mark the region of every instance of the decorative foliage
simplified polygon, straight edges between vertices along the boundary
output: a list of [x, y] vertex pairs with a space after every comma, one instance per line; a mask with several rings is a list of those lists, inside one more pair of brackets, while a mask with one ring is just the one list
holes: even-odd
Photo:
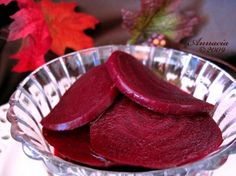
[[71, 48], [75, 50], [86, 48], [93, 46], [93, 40], [84, 33], [84, 30], [89, 29], [95, 29], [95, 25], [99, 22], [96, 18], [90, 15], [83, 13], [76, 13], [74, 10], [78, 4], [74, 3], [68, 3], [64, 2], [58, 3], [53, 3], [48, 0], [42, 0], [40, 4], [42, 10], [45, 17], [48, 28], [52, 38], [52, 44], [51, 48], [55, 53], [59, 55], [63, 54], [66, 47]]
[[[50, 49], [58, 55], [62, 55], [67, 47], [76, 50], [87, 48], [93, 46], [93, 40], [83, 32], [87, 29], [94, 29], [98, 21], [96, 18], [88, 14], [75, 12], [75, 10], [77, 3], [69, 2], [61, 2], [55, 3], [50, 0], [32, 1], [34, 0], [17, 0], [20, 10], [15, 14], [11, 17], [15, 20], [9, 27], [10, 31], [8, 41], [13, 41], [18, 39], [22, 39], [22, 43], [18, 52], [11, 57], [19, 60], [18, 64], [12, 70], [19, 72], [29, 71], [33, 70], [44, 63], [44, 56]], [[10, 0], [0, 0], [0, 3], [6, 4], [10, 2]]]
[[4, 4], [5, 5], [9, 4], [12, 0], [0, 0], [0, 4]]
[[180, 13], [180, 12], [176, 11], [180, 4], [180, 0], [141, 0], [141, 11], [134, 12], [124, 9], [121, 10], [123, 20], [123, 24], [126, 29], [130, 32], [131, 38], [127, 43], [133, 44], [142, 42], [146, 40], [154, 33], [162, 34], [166, 36], [170, 41], [176, 42], [180, 42], [180, 40], [191, 35], [193, 31], [194, 26], [198, 23], [199, 20], [197, 16], [195, 16], [193, 12]]
[[48, 28], [45, 22], [42, 14], [37, 7], [29, 7], [23, 8], [11, 17], [15, 20], [9, 27], [10, 31], [8, 39], [9, 41], [13, 41], [18, 39], [22, 39], [22, 42], [19, 51], [15, 54], [11, 56], [11, 57], [19, 60], [18, 64], [13, 68], [13, 71], [20, 72], [28, 71], [33, 70], [44, 63], [44, 56], [50, 48], [52, 42], [52, 38], [51, 38], [49, 33]]

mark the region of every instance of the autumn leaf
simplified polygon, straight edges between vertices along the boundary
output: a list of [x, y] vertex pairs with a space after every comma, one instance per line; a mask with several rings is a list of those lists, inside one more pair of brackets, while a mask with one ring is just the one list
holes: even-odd
[[194, 27], [198, 24], [199, 19], [194, 13], [190, 12], [181, 13], [177, 11], [180, 4], [180, 0], [141, 0], [141, 7], [140, 11], [134, 12], [124, 9], [121, 10], [123, 21], [123, 26], [131, 33], [131, 38], [127, 43], [133, 44], [138, 43], [141, 41], [145, 41], [148, 37], [154, 33], [158, 33], [163, 34], [171, 41], [176, 42], [180, 42], [180, 40], [191, 35], [192, 35]]
[[16, 54], [12, 55], [11, 57], [19, 60], [18, 64], [12, 70], [18, 72], [30, 71], [35, 69], [44, 63], [45, 63], [44, 58], [45, 53], [50, 49], [51, 43], [51, 38], [47, 26], [39, 9], [35, 7], [34, 8], [28, 7], [22, 9], [12, 16], [15, 21], [9, 27], [10, 31], [8, 39], [9, 41], [13, 41], [22, 38], [22, 43], [19, 50]]
[[4, 4], [5, 5], [9, 4], [12, 0], [0, 0], [0, 4]]
[[[33, 3], [34, 5], [34, 1], [32, 0], [16, 0], [18, 5], [20, 8], [32, 5]], [[11, 2], [15, 0], [0, 0], [0, 4], [1, 4], [7, 5]]]
[[89, 29], [94, 29], [98, 21], [95, 17], [84, 13], [75, 13], [75, 9], [77, 5], [76, 3], [65, 3], [67, 2], [54, 3], [49, 0], [42, 0], [40, 4], [41, 8], [46, 20], [52, 39], [52, 43], [51, 50], [57, 54], [62, 55], [67, 47], [77, 50], [87, 48], [93, 46], [93, 41], [91, 37], [87, 36], [84, 32], [84, 30]]
[[[18, 64], [12, 70], [18, 72], [30, 71], [35, 69], [39, 66], [45, 63], [44, 59], [45, 55], [50, 49], [58, 55], [63, 55], [66, 48], [70, 48], [76, 50], [91, 47], [93, 46], [93, 40], [83, 32], [87, 29], [94, 29], [98, 21], [96, 18], [88, 14], [75, 12], [75, 8], [77, 7], [77, 3], [69, 2], [61, 2], [55, 3], [50, 0], [32, 1], [34, 0], [17, 0], [18, 5], [20, 9], [17, 13], [12, 16], [14, 20], [10, 27], [9, 26], [10, 31], [8, 41], [12, 41], [20, 39], [22, 40], [21, 45], [19, 51], [11, 57], [19, 60]], [[12, 0], [0, 0], [0, 3], [7, 4]]]

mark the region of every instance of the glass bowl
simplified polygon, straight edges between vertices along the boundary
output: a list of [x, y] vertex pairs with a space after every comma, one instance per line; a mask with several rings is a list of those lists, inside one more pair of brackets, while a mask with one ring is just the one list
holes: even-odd
[[[197, 56], [185, 52], [159, 47], [136, 46], [116, 45], [109, 45], [75, 52], [59, 57], [40, 67], [22, 81], [10, 99], [10, 107], [7, 114], [7, 118], [11, 123], [11, 134], [14, 139], [22, 143], [25, 154], [34, 159], [43, 161], [49, 173], [53, 175], [82, 175], [87, 176], [91, 175], [96, 176], [107, 175], [118, 176], [145, 175], [143, 176], [192, 175], [202, 175], [208, 173], [222, 165], [230, 154], [236, 153], [236, 86], [235, 79], [229, 74], [214, 64]], [[215, 104], [214, 119], [219, 126], [222, 132], [224, 141], [217, 151], [210, 154], [201, 160], [178, 167], [161, 170], [155, 170], [143, 172], [120, 172], [100, 170], [83, 166], [66, 161], [53, 155], [53, 148], [44, 139], [42, 135], [40, 120], [45, 117], [56, 104], [64, 93], [80, 75], [97, 65], [104, 63], [111, 53], [116, 50], [121, 50], [130, 53], [165, 79], [198, 98], [213, 104]]]

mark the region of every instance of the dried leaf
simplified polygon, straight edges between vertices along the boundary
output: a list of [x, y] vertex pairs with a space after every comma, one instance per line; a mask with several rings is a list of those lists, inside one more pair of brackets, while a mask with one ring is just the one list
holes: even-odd
[[165, 1], [166, 0], [142, 0], [141, 3], [141, 9], [142, 13], [146, 13], [150, 14], [155, 13], [155, 11], [159, 10], [163, 5]]
[[132, 31], [135, 27], [136, 21], [137, 20], [139, 16], [138, 13], [132, 12], [128, 10], [125, 9], [121, 9], [121, 12], [123, 20], [123, 26], [127, 28], [131, 33]]
[[185, 37], [192, 35], [193, 29], [198, 23], [198, 19], [195, 15], [183, 14], [177, 11], [180, 4], [180, 0], [141, 0], [141, 10], [137, 12], [132, 12], [128, 10], [123, 9], [122, 12], [123, 24], [127, 30], [131, 33], [131, 38], [129, 41], [130, 44], [138, 43], [146, 40], [151, 34], [156, 33], [164, 34], [169, 40], [174, 42], [178, 42]]

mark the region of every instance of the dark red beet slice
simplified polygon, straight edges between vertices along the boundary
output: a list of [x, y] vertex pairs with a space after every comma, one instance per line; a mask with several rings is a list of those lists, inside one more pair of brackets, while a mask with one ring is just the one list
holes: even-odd
[[79, 127], [91, 121], [96, 118], [105, 110], [110, 106], [115, 98], [119, 93], [106, 70], [105, 65], [101, 65], [92, 69], [85, 74], [80, 77], [63, 96], [59, 102], [55, 107], [49, 114], [49, 115], [42, 119], [41, 123], [43, 127], [48, 129], [60, 131], [67, 130], [71, 130], [75, 128]]
[[45, 138], [51, 146], [52, 145], [55, 149], [55, 155], [56, 155], [66, 160], [72, 161], [74, 162], [83, 164], [96, 167], [101, 167], [101, 168], [115, 165], [116, 164], [112, 162], [107, 160], [106, 159], [91, 152], [90, 148], [89, 137], [90, 139], [89, 131], [89, 127], [90, 126], [86, 125], [84, 126], [73, 130], [67, 131], [54, 131], [43, 128], [43, 134]]
[[106, 63], [107, 69], [112, 79], [115, 83], [118, 89], [124, 94], [137, 103], [147, 108], [160, 113], [180, 115], [184, 114], [205, 113], [205, 112], [209, 113], [213, 111], [214, 106], [210, 104], [197, 99], [181, 90], [175, 86], [163, 80], [156, 75], [148, 68], [135, 59], [134, 57], [126, 53], [119, 51], [115, 51], [110, 57]]
[[195, 161], [202, 158], [217, 149], [222, 141], [221, 132], [217, 125], [212, 118], [206, 114], [192, 117], [188, 116], [178, 116], [158, 114], [143, 107], [137, 104], [125, 97], [123, 97], [119, 100], [104, 113], [102, 117], [91, 124], [90, 131], [90, 144], [94, 151], [108, 159], [121, 164], [146, 167], [147, 168], [160, 169], [172, 167]]

